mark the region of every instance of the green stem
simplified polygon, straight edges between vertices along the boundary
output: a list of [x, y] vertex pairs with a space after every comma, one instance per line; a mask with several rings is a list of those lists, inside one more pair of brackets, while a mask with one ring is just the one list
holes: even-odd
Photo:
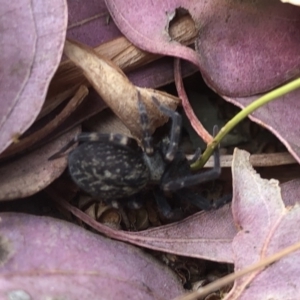
[[300, 78], [295, 80], [266, 94], [253, 102], [242, 110], [223, 127], [219, 132], [212, 142], [209, 143], [205, 151], [199, 160], [190, 167], [194, 170], [197, 170], [203, 167], [217, 146], [226, 135], [228, 133], [240, 122], [250, 114], [257, 109], [266, 104], [296, 89], [300, 88]]

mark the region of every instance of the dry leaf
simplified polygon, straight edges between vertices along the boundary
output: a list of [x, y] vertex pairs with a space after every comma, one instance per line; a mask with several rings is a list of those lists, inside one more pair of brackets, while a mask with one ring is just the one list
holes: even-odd
[[19, 198], [23, 198], [35, 194], [46, 187], [63, 173], [67, 166], [67, 158], [63, 157], [58, 159], [49, 161], [48, 158], [68, 143], [74, 136], [80, 132], [79, 128], [76, 128], [55, 140], [50, 142], [42, 147], [26, 155], [16, 159], [9, 163], [4, 164], [0, 168], [0, 200], [11, 200]]
[[110, 61], [96, 53], [93, 49], [75, 42], [66, 41], [64, 52], [72, 61], [83, 69], [85, 75], [102, 98], [107, 104], [136, 137], [141, 137], [141, 127], [139, 123], [139, 113], [137, 107], [137, 93], [139, 92], [147, 108], [152, 133], [155, 128], [166, 122], [167, 118], [160, 113], [152, 101], [154, 95], [160, 103], [173, 109], [175, 109], [179, 102], [179, 99], [166, 93], [151, 89], [141, 88], [134, 86], [120, 69]]

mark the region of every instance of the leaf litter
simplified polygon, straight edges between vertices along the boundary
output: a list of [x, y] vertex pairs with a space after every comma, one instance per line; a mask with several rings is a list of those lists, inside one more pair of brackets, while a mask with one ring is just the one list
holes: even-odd
[[[176, 1], [169, 1], [164, 3], [166, 10], [153, 6], [157, 13], [153, 18], [156, 22], [146, 18], [134, 26], [135, 34], [143, 24], [152, 35], [150, 44], [146, 33], [142, 32], [136, 45], [142, 44], [142, 49], [160, 54], [172, 54], [178, 57], [186, 58], [200, 66], [204, 77], [211, 87], [225, 98], [239, 106], [243, 106], [255, 99], [256, 95], [285, 82], [298, 74], [299, 53], [296, 51], [298, 42], [294, 34], [299, 22], [298, 10], [278, 3], [270, 7], [268, 1], [264, 1], [259, 8], [253, 3], [240, 4], [233, 9], [230, 5], [214, 1], [209, 4], [198, 4], [192, 14], [197, 28], [201, 29], [197, 42], [197, 54], [168, 38], [167, 26], [179, 5], [188, 9], [194, 2]], [[235, 264], [235, 269], [239, 270], [275, 253], [297, 241], [298, 204], [293, 203], [299, 196], [299, 182], [295, 181], [283, 184], [281, 193], [286, 206], [282, 202], [278, 183], [261, 180], [249, 165], [247, 155], [237, 151], [233, 161], [234, 185], [234, 197], [231, 214], [230, 206], [223, 207], [220, 211], [199, 213], [181, 222], [136, 233], [115, 231], [95, 222], [88, 223], [93, 227], [111, 237], [149, 248], [177, 254]], [[247, 299], [273, 297], [297, 299], [298, 286], [296, 276], [298, 269], [298, 252], [295, 253], [273, 264], [268, 268], [236, 280], [234, 287], [226, 299]], [[256, 112], [252, 118], [277, 135], [295, 157], [299, 159], [299, 147], [297, 129], [298, 119], [297, 92], [283, 100], [279, 100]], [[77, 44], [83, 52], [84, 60], [75, 62], [82, 67], [90, 80], [110, 106], [137, 136], [139, 131], [135, 124], [127, 121], [128, 114], [121, 115], [117, 108], [123, 95], [122, 88], [116, 94], [112, 103], [105, 94], [110, 92], [110, 80], [99, 83], [95, 82], [100, 79], [99, 73], [93, 76], [88, 68], [87, 60], [108, 62], [92, 50]], [[52, 182], [66, 168], [66, 161], [63, 157], [56, 171], [40, 186], [35, 183], [44, 178], [38, 171], [32, 182], [16, 182], [17, 188], [11, 184], [10, 190], [3, 189], [3, 198], [11, 199], [27, 196], [41, 190]], [[237, 48], [247, 39], [247, 29], [237, 26], [241, 18], [246, 21], [245, 27], [255, 20], [260, 30], [258, 35], [251, 33], [253, 44], [261, 47], [246, 47], [248, 43], [243, 43], [240, 53]], [[133, 93], [141, 89], [132, 85], [114, 65], [108, 72], [117, 76], [122, 84]], [[53, 166], [47, 160], [50, 154], [46, 151], [41, 161], [36, 161], [39, 168], [46, 167], [50, 175]], [[275, 49], [280, 62], [278, 67], [272, 59], [264, 60], [266, 53], [270, 53], [268, 47]], [[11, 244], [4, 235], [1, 240], [5, 246], [8, 261], [12, 259]], [[145, 78], [137, 71], [136, 83], [144, 81], [143, 86], [154, 84], [150, 76]], [[33, 217], [17, 215], [22, 220], [12, 225], [15, 229], [20, 225], [30, 223]], [[142, 11], [134, 8], [124, 20], [129, 23], [131, 18], [137, 19]], [[119, 28], [129, 38], [132, 34], [129, 24], [120, 24]], [[75, 25], [74, 29], [82, 29], [81, 36], [85, 34], [81, 27], [80, 17], [75, 17], [72, 21]], [[107, 0], [108, 8], [119, 9], [120, 2]], [[266, 63], [264, 68], [259, 68], [260, 64], [252, 64], [254, 56]], [[228, 39], [220, 44], [219, 36], [220, 28], [227, 31], [221, 35]], [[174, 107], [178, 105], [178, 100], [159, 94], [171, 102]], [[265, 32], [285, 32], [273, 38]], [[103, 109], [103, 103], [97, 100], [95, 106], [99, 111]], [[53, 152], [55, 146], [60, 149], [59, 142], [54, 142], [48, 151]], [[248, 60], [241, 69], [239, 62], [244, 59], [243, 54]], [[178, 289], [174, 296], [164, 295], [168, 299], [184, 292]], [[98, 45], [90, 34], [90, 45]], [[263, 34], [269, 36], [268, 40], [261, 44]], [[118, 16], [115, 12], [111, 14], [118, 25]], [[104, 18], [96, 15], [99, 19], [103, 30]], [[83, 214], [77, 214], [81, 219], [90, 222]], [[229, 26], [223, 27], [225, 18], [228, 17]], [[149, 12], [149, 2], [145, 1], [144, 8]], [[45, 288], [46, 281], [41, 277], [41, 286]], [[27, 170], [31, 167], [31, 160], [26, 161]], [[18, 160], [20, 171], [26, 170]], [[288, 288], [284, 285], [287, 279], [291, 284]], [[239, 56], [233, 56], [226, 55], [231, 51]], [[62, 91], [61, 99], [65, 99], [67, 94]], [[3, 286], [10, 286], [4, 277]], [[86, 295], [85, 290], [80, 290], [79, 295]], [[55, 227], [55, 221], [50, 220], [48, 224], [54, 224], [51, 228]], [[113, 28], [113, 35], [119, 32]], [[122, 293], [128, 293], [126, 286]], [[76, 209], [68, 208], [76, 214]], [[52, 93], [53, 99], [59, 96]], [[42, 225], [41, 231], [47, 232]], [[46, 220], [40, 219], [40, 225]], [[35, 292], [35, 287], [28, 285]], [[216, 57], [222, 59], [221, 64]], [[147, 95], [151, 97], [153, 90]], [[39, 108], [34, 113], [38, 115]], [[51, 88], [49, 94], [55, 90]], [[157, 113], [153, 113], [154, 120]], [[156, 296], [150, 292], [152, 298]], [[279, 115], [283, 112], [284, 118]], [[104, 3], [99, 1], [100, 6]], [[30, 247], [31, 243], [25, 245]]]

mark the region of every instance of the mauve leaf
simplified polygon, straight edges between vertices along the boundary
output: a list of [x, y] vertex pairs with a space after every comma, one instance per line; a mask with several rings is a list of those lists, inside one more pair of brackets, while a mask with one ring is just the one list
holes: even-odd
[[[271, 131], [287, 148], [289, 152], [293, 155], [296, 160], [300, 163], [300, 121], [299, 117], [300, 109], [300, 103], [299, 101], [300, 93], [299, 89], [280, 98], [261, 107], [249, 116], [251, 120], [256, 122]], [[258, 98], [258, 96], [251, 96], [253, 97], [237, 98], [235, 99], [227, 97], [223, 97], [228, 101], [242, 108], [248, 105]]]
[[231, 245], [232, 241], [237, 232], [229, 204], [215, 211], [205, 212], [201, 212], [194, 215], [179, 222], [139, 232], [132, 232], [116, 230], [98, 222], [94, 219], [66, 201], [58, 193], [52, 186], [46, 190], [49, 197], [64, 207], [78, 218], [96, 230], [109, 237], [143, 247], [166, 252], [174, 254], [207, 259], [214, 261], [233, 263]]
[[[232, 241], [237, 233], [237, 228], [231, 212], [231, 206], [228, 205], [215, 211], [205, 212], [198, 213], [182, 221], [165, 226], [134, 233], [126, 233], [126, 241], [135, 244], [148, 248], [180, 255], [222, 262], [232, 263], [235, 261], [232, 251]], [[285, 183], [280, 186], [282, 197], [286, 206], [292, 206], [299, 202], [300, 192], [300, 179], [296, 179]], [[241, 199], [241, 205], [246, 205], [247, 197]], [[251, 186], [255, 183], [250, 179], [247, 185]]]
[[[204, 212], [200, 212], [179, 222], [139, 232], [131, 232], [116, 230], [98, 222], [77, 208], [65, 201], [53, 187], [46, 190], [50, 197], [64, 207], [78, 218], [96, 230], [112, 238], [123, 241], [146, 248], [184, 256], [193, 257], [215, 261], [231, 263], [235, 262], [235, 257], [232, 251], [232, 242], [238, 231], [231, 210], [231, 206], [227, 205], [215, 211]], [[282, 185], [282, 196], [286, 205], [293, 205], [299, 197], [300, 189], [300, 179], [288, 182]], [[247, 205], [247, 190], [245, 196], [241, 200], [241, 205]], [[245, 184], [251, 187], [256, 183], [250, 178]]]
[[34, 151], [19, 158], [14, 159], [12, 162], [5, 163], [0, 166], [0, 200], [11, 200], [19, 198], [23, 198], [35, 194], [46, 187], [61, 175], [67, 166], [67, 157], [62, 157], [55, 160], [48, 160], [49, 158], [69, 142], [74, 136], [80, 132], [79, 127], [74, 129]]
[[299, 202], [300, 194], [300, 179], [295, 179], [281, 185], [281, 194], [285, 204], [285, 206], [292, 206]]
[[268, 0], [254, 1], [233, 1], [215, 0], [210, 3], [198, 17], [200, 28], [199, 37], [196, 42], [196, 46], [200, 61], [201, 71], [205, 74], [204, 78], [218, 93], [228, 96], [248, 96], [268, 91], [299, 75], [300, 61], [300, 37], [299, 33], [300, 23], [300, 8], [277, 1]]
[[[134, 44], [138, 47], [149, 52], [178, 57], [185, 59], [199, 66], [198, 54], [193, 50], [187, 47], [183, 46], [178, 42], [171, 39], [168, 32], [169, 23], [174, 17], [176, 8], [184, 7], [182, 0], [150, 1], [142, 1], [130, 0], [125, 2], [121, 0], [105, 0], [109, 11], [116, 24], [123, 34]], [[187, 5], [195, 10], [202, 7], [202, 2], [194, 0], [188, 1]]]
[[43, 104], [49, 83], [60, 61], [63, 48], [67, 23], [67, 7], [66, 2], [62, 0], [50, 1], [21, 1], [13, 0], [7, 2], [2, 8], [0, 20], [1, 33], [0, 54], [1, 65], [0, 78], [1, 101], [0, 120], [0, 152], [19, 137], [34, 121], [40, 111]]
[[[264, 0], [258, 1], [244, 1], [240, 2], [219, 0], [209, 1], [187, 0], [149, 1], [138, 1], [106, 0], [107, 6], [115, 22], [124, 35], [137, 46], [146, 51], [183, 58], [192, 62], [198, 66], [208, 84], [219, 93], [228, 96], [247, 96], [267, 91], [299, 75], [300, 59], [299, 49], [300, 41], [299, 31], [300, 23], [300, 9], [277, 1]], [[171, 39], [168, 33], [168, 26], [175, 14], [175, 10], [180, 7], [187, 9], [193, 18], [199, 31], [199, 36], [196, 42], [197, 53]]]
[[[140, 87], [151, 88], [158, 88], [168, 84], [174, 82], [174, 59], [170, 57], [163, 57], [163, 58], [141, 67], [128, 73], [127, 74], [130, 81], [135, 85]], [[181, 65], [182, 72], [182, 78], [184, 78], [197, 72], [197, 70], [195, 66], [191, 64], [184, 60]]]
[[[170, 299], [184, 293], [180, 283], [167, 267], [159, 263], [141, 250], [129, 245], [102, 237], [73, 224], [46, 217], [39, 217], [25, 214], [3, 213], [1, 217], [0, 238], [1, 259], [0, 276], [0, 298], [5, 299], [81, 299]], [[29, 298], [12, 298], [18, 292]]]
[[230, 206], [228, 204], [222, 208], [215, 211], [205, 212], [201, 212], [194, 215], [179, 222], [135, 233], [128, 233], [126, 241], [148, 248], [174, 254], [200, 258], [214, 261], [232, 263], [234, 259], [232, 252], [232, 241], [237, 232], [233, 219]]
[[[298, 203], [293, 206], [286, 207], [282, 201], [279, 184], [277, 180], [269, 180], [261, 179], [259, 175], [254, 171], [249, 162], [249, 154], [241, 150], [235, 150], [232, 170], [234, 183], [232, 208], [235, 222], [240, 230], [233, 241], [233, 249], [235, 260], [235, 270], [237, 271], [257, 262], [262, 259], [276, 253], [293, 244], [297, 243], [300, 239], [300, 231], [297, 229], [300, 221], [300, 207]], [[241, 278], [236, 281], [232, 290], [225, 298], [229, 300], [238, 299], [298, 299], [300, 292], [299, 274], [300, 268], [300, 253], [297, 251], [281, 259], [265, 269], [254, 272]], [[299, 199], [299, 193], [296, 198]], [[294, 195], [290, 193], [289, 196]]]
[[119, 30], [114, 23], [110, 16], [104, 0], [100, 0], [96, 1], [92, 0], [85, 0], [84, 5], [79, 1], [74, 1], [68, 0], [68, 14], [69, 16], [67, 37], [71, 39], [75, 39], [81, 42], [90, 46], [97, 46], [116, 37], [121, 36], [121, 34]]
[[[131, 0], [129, 4], [119, 0], [106, 0], [109, 9], [116, 23], [120, 29], [134, 44], [147, 51], [184, 58], [197, 64], [205, 80], [212, 88], [226, 99], [238, 105], [243, 107], [256, 98], [251, 96], [268, 91], [298, 76], [300, 67], [300, 37], [299, 33], [300, 23], [300, 8], [277, 1], [264, 0], [260, 1], [245, 1], [239, 2], [219, 0], [209, 1], [198, 1], [170, 0], [161, 5], [161, 1], [146, 1], [140, 2]], [[293, 96], [289, 95], [257, 111], [254, 115], [255, 121], [272, 131], [286, 146], [300, 163], [299, 120], [298, 94], [293, 92]], [[200, 31], [196, 42], [197, 58], [196, 62], [193, 54], [183, 46], [170, 39], [167, 30], [170, 19], [174, 10], [179, 7], [188, 9]], [[240, 97], [237, 99], [229, 99], [229, 97]]]

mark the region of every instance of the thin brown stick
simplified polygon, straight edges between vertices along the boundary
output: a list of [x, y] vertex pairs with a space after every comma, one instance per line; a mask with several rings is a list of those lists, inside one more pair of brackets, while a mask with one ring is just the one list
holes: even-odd
[[[268, 167], [286, 165], [292, 164], [296, 164], [297, 162], [291, 154], [287, 152], [279, 152], [281, 153], [253, 154], [250, 157], [250, 162], [253, 167]], [[231, 167], [232, 163], [233, 155], [222, 155], [221, 158], [221, 167]], [[212, 159], [211, 157], [205, 165], [204, 168], [212, 168], [214, 165], [213, 157]]]
[[300, 242], [292, 245], [275, 254], [268, 257], [252, 265], [247, 268], [234, 273], [228, 275], [214, 282], [207, 285], [199, 290], [186, 295], [175, 298], [174, 300], [194, 300], [200, 297], [203, 297], [221, 288], [222, 287], [227, 285], [231, 283], [235, 280], [243, 276], [258, 270], [265, 268], [271, 264], [288, 255], [295, 251], [300, 249]]
[[52, 132], [68, 118], [78, 107], [83, 101], [88, 94], [88, 90], [86, 86], [80, 86], [75, 94], [60, 113], [43, 127], [29, 135], [23, 138], [17, 143], [13, 144], [1, 154], [0, 158], [6, 158], [12, 156], [25, 150], [29, 148], [39, 141], [41, 140]]

